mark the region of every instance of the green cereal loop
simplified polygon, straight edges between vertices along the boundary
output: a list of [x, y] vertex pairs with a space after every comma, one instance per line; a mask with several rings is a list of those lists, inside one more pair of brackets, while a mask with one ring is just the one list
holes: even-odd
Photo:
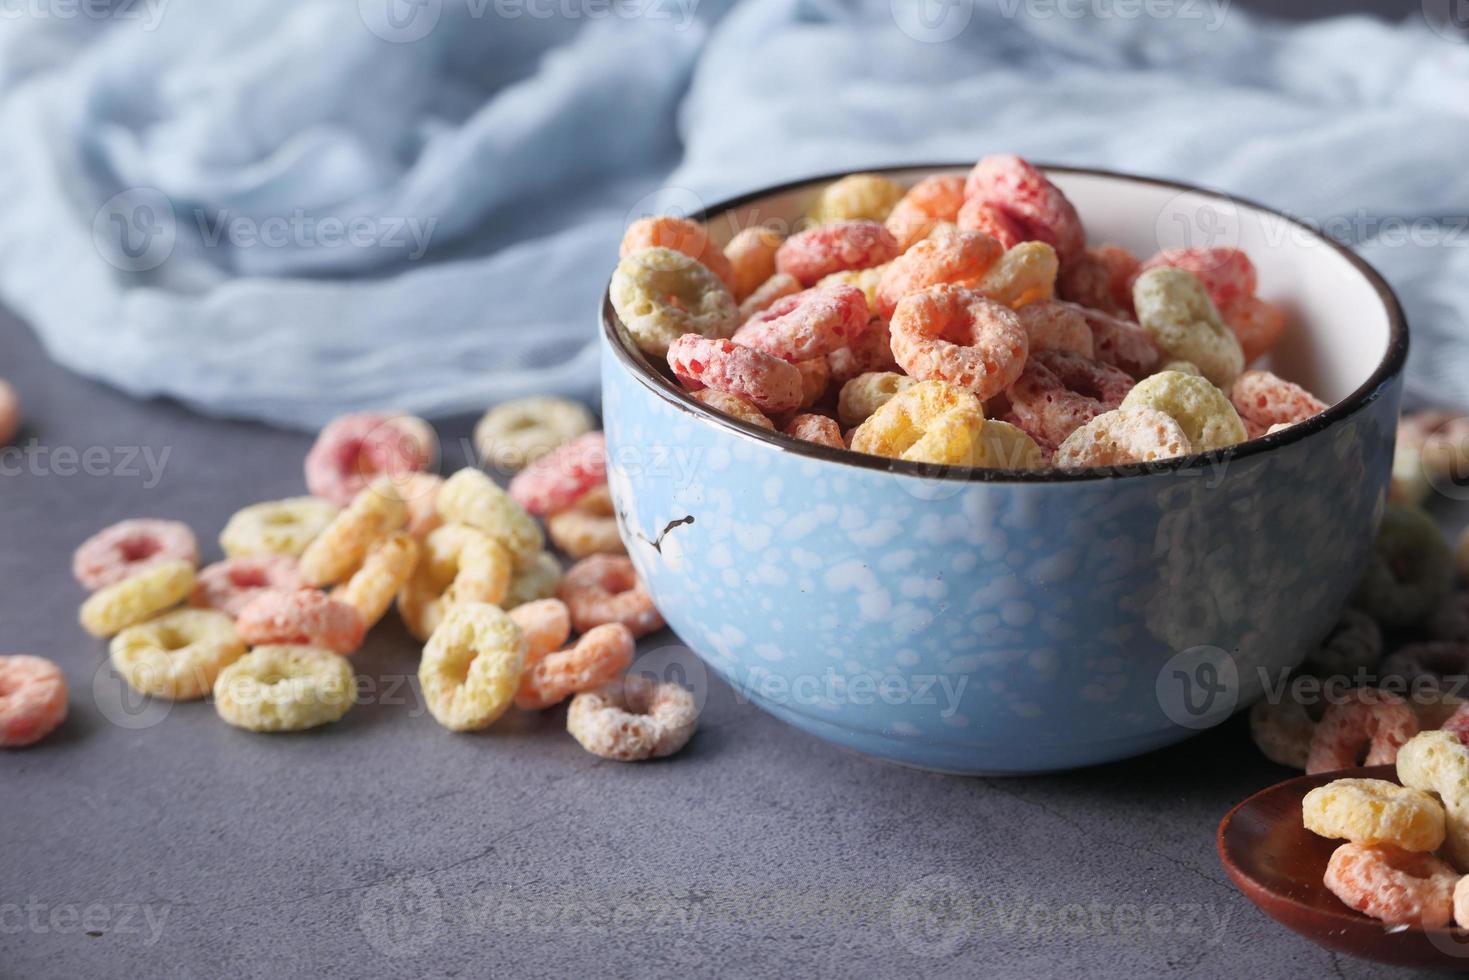
[[654, 247], [634, 251], [621, 260], [612, 278], [610, 296], [616, 313], [639, 348], [647, 354], [665, 356], [670, 342], [685, 334], [692, 333], [711, 339], [728, 339], [738, 325], [737, 308], [732, 295], [722, 281], [700, 262], [672, 249]]
[[1172, 417], [1184, 431], [1193, 452], [1205, 452], [1240, 443], [1247, 439], [1246, 428], [1228, 397], [1205, 378], [1174, 371], [1163, 371], [1146, 378], [1131, 389], [1120, 405], [1120, 409], [1152, 408]]
[[1180, 268], [1153, 268], [1139, 276], [1134, 285], [1133, 297], [1139, 323], [1152, 334], [1169, 359], [1190, 361], [1213, 384], [1227, 390], [1244, 368], [1244, 356], [1240, 345], [1232, 330], [1226, 325], [1205, 288], [1193, 274]]
[[1365, 573], [1357, 589], [1353, 603], [1385, 626], [1395, 629], [1419, 627], [1453, 588], [1455, 572], [1452, 551], [1433, 518], [1417, 508], [1388, 502]]

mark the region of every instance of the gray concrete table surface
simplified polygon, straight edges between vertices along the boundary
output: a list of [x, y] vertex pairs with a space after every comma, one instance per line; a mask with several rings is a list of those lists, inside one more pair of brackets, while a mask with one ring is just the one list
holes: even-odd
[[[676, 758], [637, 766], [603, 761], [586, 753], [564, 732], [564, 711], [510, 715], [485, 734], [450, 734], [424, 712], [416, 688], [417, 646], [390, 615], [353, 659], [366, 695], [341, 723], [308, 734], [264, 737], [225, 726], [209, 704], [125, 704], [101, 643], [75, 623], [82, 592], [68, 572], [72, 548], [96, 529], [125, 516], [173, 516], [196, 528], [205, 561], [219, 557], [215, 536], [230, 513], [250, 502], [300, 494], [307, 436], [200, 417], [168, 402], [143, 403], [55, 368], [23, 325], [0, 313], [0, 372], [20, 389], [28, 420], [18, 443], [0, 457], [0, 652], [32, 652], [60, 663], [72, 688], [69, 720], [41, 746], [0, 754], [0, 977], [837, 976], [1371, 976], [1384, 968], [1315, 948], [1267, 919], [1231, 887], [1214, 853], [1216, 823], [1233, 803], [1287, 774], [1254, 751], [1240, 719], [1178, 747], [1126, 763], [1034, 778], [957, 778], [886, 765], [833, 747], [775, 721], [715, 682], [697, 736]], [[460, 465], [471, 419], [442, 427], [447, 467]], [[676, 643], [667, 633], [643, 646]]]

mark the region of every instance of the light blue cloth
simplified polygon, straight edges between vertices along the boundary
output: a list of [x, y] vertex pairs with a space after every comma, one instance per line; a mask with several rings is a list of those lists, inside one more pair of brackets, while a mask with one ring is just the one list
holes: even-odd
[[1400, 289], [1416, 329], [1412, 390], [1464, 401], [1469, 349], [1463, 316], [1469, 308], [1469, 46], [1434, 32], [1420, 19], [1395, 26], [1353, 17], [1288, 28], [1259, 20], [1219, 0], [1164, 0], [1171, 17], [1125, 16], [1129, 4], [1002, 0], [884, 0], [865, 4], [748, 0], [729, 11], [708, 0], [318, 0], [127, 0], [110, 15], [7, 21], [0, 56], [0, 297], [30, 321], [58, 361], [137, 395], [171, 395], [203, 411], [310, 427], [351, 408], [394, 408], [436, 417], [540, 390], [589, 396], [595, 389], [594, 313], [627, 219], [820, 171], [1005, 152], [1188, 179], [1268, 202], [1348, 236]]

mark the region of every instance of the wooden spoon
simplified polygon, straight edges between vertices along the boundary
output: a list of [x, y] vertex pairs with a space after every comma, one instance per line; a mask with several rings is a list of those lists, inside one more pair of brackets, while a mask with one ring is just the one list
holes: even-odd
[[1372, 778], [1397, 782], [1394, 766], [1387, 765], [1308, 775], [1287, 780], [1254, 794], [1231, 810], [1219, 824], [1217, 845], [1221, 861], [1238, 889], [1273, 919], [1315, 943], [1359, 957], [1388, 963], [1453, 972], [1469, 972], [1469, 929], [1392, 926], [1351, 910], [1326, 888], [1322, 881], [1330, 854], [1343, 842], [1320, 837], [1302, 826], [1301, 800], [1308, 791], [1339, 778]]

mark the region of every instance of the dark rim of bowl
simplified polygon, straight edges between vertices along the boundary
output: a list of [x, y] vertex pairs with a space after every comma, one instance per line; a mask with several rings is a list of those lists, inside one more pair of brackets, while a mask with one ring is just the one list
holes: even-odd
[[[1219, 461], [1245, 459], [1304, 439], [1358, 412], [1380, 396], [1385, 385], [1403, 369], [1408, 349], [1408, 333], [1403, 310], [1395, 293], [1378, 272], [1352, 250], [1293, 217], [1243, 197], [1227, 195], [1183, 182], [1121, 173], [1105, 169], [1036, 164], [1043, 171], [1102, 177], [1188, 192], [1271, 215], [1303, 231], [1343, 256], [1373, 288], [1389, 317], [1390, 341], [1382, 360], [1366, 382], [1324, 412], [1273, 435], [1267, 435], [1220, 450], [1155, 462], [1071, 469], [1021, 470], [930, 464], [894, 459], [819, 445], [746, 423], [702, 405], [660, 371], [632, 343], [611, 305], [610, 286], [603, 293], [601, 316], [605, 339], [623, 366], [644, 386], [682, 412], [786, 452], [831, 463], [927, 479], [1039, 484], [1173, 473], [1215, 464]], [[689, 217], [706, 222], [725, 212], [771, 196], [842, 178], [852, 170], [798, 179], [723, 200]], [[882, 174], [917, 171], [952, 172], [973, 165], [961, 163], [917, 163], [862, 170]]]

